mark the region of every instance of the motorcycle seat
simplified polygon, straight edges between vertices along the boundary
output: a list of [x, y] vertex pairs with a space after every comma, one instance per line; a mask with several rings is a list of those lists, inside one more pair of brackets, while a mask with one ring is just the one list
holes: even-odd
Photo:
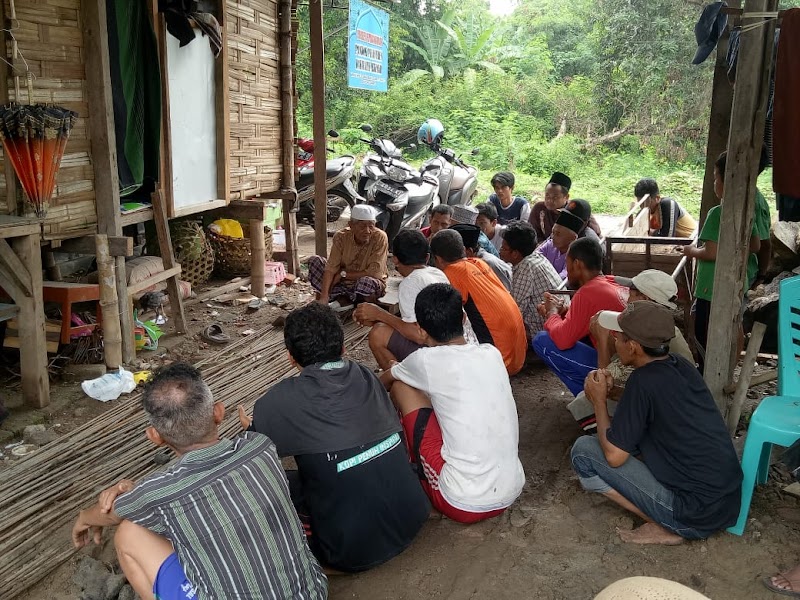
[[[333, 177], [349, 166], [352, 162], [351, 158], [344, 157], [326, 161], [326, 179]], [[304, 187], [314, 181], [314, 168], [312, 166], [299, 169], [300, 176], [298, 182], [298, 187]]]

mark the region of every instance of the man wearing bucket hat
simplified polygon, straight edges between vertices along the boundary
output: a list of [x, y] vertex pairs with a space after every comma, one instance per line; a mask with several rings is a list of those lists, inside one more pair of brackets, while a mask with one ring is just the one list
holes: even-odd
[[623, 364], [634, 367], [612, 422], [607, 409], [607, 397], [615, 382], [606, 369], [594, 370], [587, 376], [584, 391], [594, 407], [597, 419], [597, 436], [581, 436], [570, 451], [572, 464], [585, 490], [600, 493], [646, 521], [633, 531], [617, 530], [623, 542], [674, 545], [686, 539], [702, 539], [735, 523], [739, 512], [742, 472], [726, 426], [711, 394], [695, 366], [684, 359], [668, 352], [668, 345], [675, 335], [672, 313], [665, 307], [649, 301], [634, 301], [623, 312], [603, 311], [598, 316], [599, 325], [614, 333], [616, 350]]
[[[652, 269], [643, 271], [631, 279], [620, 277], [615, 278], [616, 282], [629, 288], [629, 302], [645, 300], [650, 300], [671, 309], [677, 308], [674, 302], [678, 290], [674, 279], [668, 274], [662, 271]], [[598, 356], [597, 367], [607, 369], [614, 379], [615, 385], [609, 394], [608, 403], [609, 414], [613, 416], [626, 382], [633, 370], [631, 367], [623, 365], [615, 350], [615, 340], [611, 333], [600, 325], [597, 318], [593, 318], [589, 330], [598, 342], [597, 350]], [[596, 430], [596, 420], [593, 406], [582, 390], [567, 407], [584, 432], [593, 434]], [[694, 364], [693, 354], [677, 325], [674, 330], [675, 336], [669, 343], [669, 352], [681, 356]]]
[[309, 270], [308, 279], [317, 294], [317, 302], [328, 304], [338, 312], [350, 309], [353, 304], [365, 301], [374, 302], [384, 293], [387, 276], [388, 240], [386, 234], [376, 227], [375, 208], [365, 204], [359, 204], [352, 207], [349, 226], [334, 234], [329, 259], [318, 256], [312, 256], [308, 263]]
[[[549, 238], [554, 224], [558, 218], [562, 209], [566, 208], [570, 199], [570, 193], [572, 181], [566, 174], [559, 172], [554, 172], [545, 189], [544, 200], [535, 203], [531, 212], [529, 222], [533, 225], [537, 235], [537, 239], [542, 240]], [[601, 232], [599, 225], [589, 213], [586, 218], [588, 226], [599, 236]]]

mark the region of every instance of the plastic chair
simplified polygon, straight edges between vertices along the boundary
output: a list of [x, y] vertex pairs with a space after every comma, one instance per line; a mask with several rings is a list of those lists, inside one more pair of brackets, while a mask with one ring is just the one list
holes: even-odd
[[745, 528], [755, 484], [766, 484], [773, 444], [788, 447], [800, 438], [800, 277], [793, 277], [782, 281], [780, 285], [778, 331], [779, 360], [778, 371], [778, 396], [764, 398], [754, 412], [749, 425], [742, 461], [743, 478], [741, 507], [737, 524], [726, 531], [741, 536]]

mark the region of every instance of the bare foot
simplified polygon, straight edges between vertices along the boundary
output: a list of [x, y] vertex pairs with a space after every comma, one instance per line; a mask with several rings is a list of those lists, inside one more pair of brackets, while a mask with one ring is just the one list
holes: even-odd
[[764, 579], [764, 584], [771, 590], [777, 593], [782, 594], [800, 597], [800, 564], [793, 569], [785, 573], [780, 573], [774, 576], [770, 577]]
[[684, 543], [684, 538], [654, 523], [646, 523], [641, 526], [633, 530], [624, 530], [617, 527], [617, 532], [620, 538], [623, 542], [643, 545], [647, 544], [670, 545], [678, 545]]

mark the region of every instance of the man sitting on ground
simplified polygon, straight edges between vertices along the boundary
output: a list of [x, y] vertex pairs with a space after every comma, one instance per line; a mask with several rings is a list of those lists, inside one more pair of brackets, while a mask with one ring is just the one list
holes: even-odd
[[[607, 370], [614, 379], [615, 384], [608, 397], [608, 413], [613, 417], [619, 399], [633, 368], [622, 364], [620, 356], [616, 354], [614, 335], [600, 325], [596, 314], [590, 322], [590, 332], [597, 342], [598, 368]], [[673, 278], [665, 272], [651, 269], [643, 271], [631, 279], [615, 277], [616, 282], [629, 288], [628, 302], [639, 301], [652, 301], [670, 309], [676, 309], [674, 301], [679, 290]], [[581, 391], [568, 407], [574, 418], [586, 433], [596, 432], [596, 421], [592, 404], [586, 397], [585, 392]], [[676, 325], [673, 337], [668, 344], [668, 351], [684, 358], [694, 365], [694, 360], [692, 353], [682, 333]]]
[[452, 206], [445, 204], [438, 204], [430, 210], [429, 226], [422, 228], [421, 231], [425, 238], [428, 240], [439, 231], [450, 227], [453, 223], [454, 210]]
[[544, 293], [559, 286], [562, 280], [554, 268], [542, 255], [535, 252], [537, 239], [533, 228], [528, 222], [513, 222], [507, 226], [501, 249], [502, 258], [512, 265], [513, 276], [511, 293], [522, 314], [528, 340], [532, 339], [542, 329], [544, 320], [537, 310], [538, 305], [543, 301]]
[[103, 527], [118, 526], [114, 542], [120, 566], [137, 594], [143, 598], [285, 598], [326, 599], [327, 581], [307, 544], [289, 496], [285, 476], [271, 439], [258, 433], [246, 432], [232, 440], [219, 439], [218, 427], [225, 415], [224, 405], [214, 402], [211, 391], [194, 368], [177, 362], [157, 372], [145, 389], [142, 404], [150, 423], [145, 436], [157, 446], [168, 446], [180, 456], [176, 464], [137, 483], [126, 479], [101, 493], [99, 503], [81, 512], [71, 532], [74, 545], [80, 548], [93, 541], [100, 544]]
[[479, 238], [482, 233], [480, 229], [477, 225], [463, 224], [455, 224], [451, 228], [460, 234], [464, 243], [467, 257], [470, 258], [477, 258], [486, 262], [507, 290], [511, 291], [512, 281], [512, 269], [506, 261], [484, 250], [479, 244]]
[[449, 229], [438, 232], [431, 240], [431, 252], [434, 256], [438, 267], [445, 273], [451, 285], [459, 291], [464, 302], [464, 309], [479, 342], [494, 345], [502, 354], [508, 373], [512, 375], [520, 371], [525, 361], [527, 344], [524, 325], [521, 314], [513, 298], [487, 264], [477, 258], [466, 258], [465, 247], [462, 239], [458, 232]]
[[[597, 367], [597, 341], [590, 337], [590, 319], [601, 310], [623, 310], [627, 302], [628, 290], [616, 284], [613, 278], [602, 275], [602, 249], [596, 240], [586, 237], [574, 241], [568, 250], [567, 263], [568, 285], [577, 290], [568, 308], [556, 295], [544, 293], [544, 301], [538, 308], [540, 315], [545, 319], [543, 330], [535, 336], [532, 345], [537, 354], [576, 396], [583, 388], [583, 382], [587, 374]], [[582, 341], [588, 336], [590, 344]]]
[[638, 204], [646, 194], [648, 198], [644, 205], [649, 212], [649, 235], [660, 237], [674, 237], [691, 238], [697, 227], [695, 220], [674, 199], [667, 197], [662, 197], [657, 183], [653, 178], [643, 178], [637, 182], [634, 192]]
[[328, 260], [319, 256], [312, 256], [308, 262], [309, 271], [308, 276], [310, 284], [317, 293], [317, 301], [322, 304], [329, 304], [336, 311], [351, 309], [353, 303], [374, 302], [384, 293], [387, 276], [388, 239], [384, 232], [376, 228], [375, 209], [367, 204], [359, 204], [352, 207], [349, 227], [341, 230], [334, 235]]
[[[571, 179], [563, 173], [555, 171], [545, 189], [544, 200], [535, 203], [530, 215], [530, 222], [536, 231], [538, 240], [546, 240], [551, 234], [553, 225], [559, 217], [560, 211], [566, 207], [570, 199]], [[601, 233], [600, 227], [593, 216], [587, 216], [588, 227], [599, 237]]]
[[[293, 456], [299, 469], [288, 472], [290, 491], [313, 552], [326, 565], [348, 572], [362, 571], [386, 562], [403, 551], [410, 543], [428, 518], [430, 506], [409, 463], [409, 457], [399, 435], [401, 429], [395, 409], [380, 382], [368, 368], [343, 358], [344, 334], [340, 321], [328, 307], [311, 304], [291, 312], [286, 319], [284, 335], [290, 362], [300, 370], [299, 375], [280, 381], [256, 402], [251, 428], [274, 439], [279, 457]], [[250, 424], [244, 416], [242, 426]]]
[[525, 475], [518, 456], [518, 414], [503, 359], [495, 347], [487, 344], [475, 345], [467, 344], [463, 336], [462, 298], [456, 289], [446, 284], [432, 284], [420, 292], [415, 305], [418, 324], [426, 338], [426, 346], [381, 375], [381, 380], [391, 392], [391, 397], [401, 414], [409, 451], [416, 466], [424, 489], [436, 509], [452, 520], [464, 523], [472, 523], [501, 514], [519, 495], [525, 482]]
[[591, 208], [585, 200], [577, 199], [569, 202], [573, 207], [573, 211], [566, 207], [560, 211], [559, 215], [552, 227], [551, 236], [537, 248], [537, 252], [543, 255], [553, 266], [559, 274], [562, 280], [566, 279], [566, 257], [569, 246], [574, 240], [584, 237], [596, 237], [595, 232], [587, 226], [591, 213]]
[[374, 304], [364, 302], [358, 306], [353, 316], [354, 320], [364, 325], [372, 325], [368, 340], [370, 348], [380, 368], [386, 370], [395, 362], [402, 361], [413, 352], [422, 347], [424, 338], [417, 325], [414, 309], [417, 294], [428, 285], [435, 283], [447, 283], [448, 279], [442, 271], [437, 268], [428, 266], [430, 248], [421, 231], [402, 229], [394, 239], [392, 249], [392, 259], [399, 274], [403, 277], [398, 290], [399, 317], [394, 315]]
[[714, 532], [733, 525], [738, 518], [741, 496], [742, 471], [725, 424], [711, 394], [695, 366], [682, 358], [668, 353], [667, 346], [674, 333], [674, 321], [669, 310], [652, 302], [638, 301], [630, 303], [623, 313], [605, 311], [599, 314], [599, 324], [616, 334], [616, 351], [624, 364], [634, 367], [612, 422], [607, 410], [607, 397], [615, 382], [606, 370], [591, 371], [585, 382], [585, 394], [593, 404], [597, 418], [597, 436], [583, 436], [576, 441], [571, 452], [572, 464], [585, 490], [600, 493], [646, 521], [634, 531], [618, 531], [623, 541], [642, 544], [679, 544], [685, 539], [704, 539]]
[[492, 205], [497, 210], [499, 224], [505, 225], [514, 220], [519, 220], [528, 221], [531, 213], [531, 206], [527, 199], [521, 196], [514, 196], [513, 192], [515, 184], [515, 177], [513, 173], [509, 172], [498, 172], [492, 178], [490, 182], [495, 192], [489, 196], [487, 203]]
[[495, 247], [499, 251], [502, 244], [503, 234], [506, 227], [498, 223], [498, 215], [497, 210], [494, 205], [487, 202], [488, 203], [481, 203], [475, 206], [478, 211], [475, 224], [479, 226], [482, 231]]

